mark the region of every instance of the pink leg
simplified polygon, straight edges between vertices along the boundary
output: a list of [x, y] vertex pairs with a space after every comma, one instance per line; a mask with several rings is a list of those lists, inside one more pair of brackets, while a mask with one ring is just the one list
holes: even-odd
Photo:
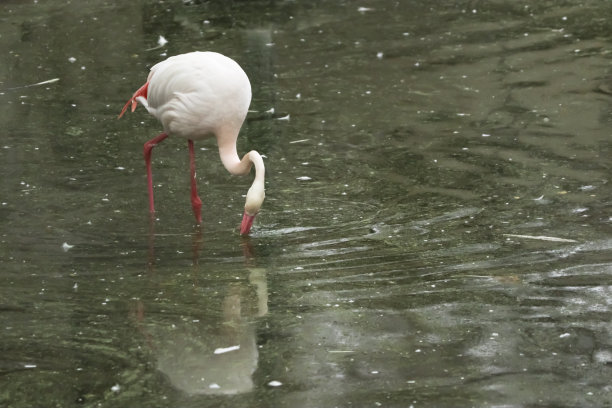
[[197, 193], [197, 187], [195, 166], [195, 162], [194, 145], [193, 141], [189, 139], [188, 141], [189, 149], [190, 162], [191, 184], [191, 199], [194, 215], [198, 224], [201, 223], [201, 209], [202, 203]]
[[144, 157], [146, 165], [148, 181], [149, 206], [151, 215], [155, 212], [154, 205], [153, 190], [153, 186], [151, 164], [151, 157], [152, 149], [159, 143], [168, 137], [168, 134], [162, 133], [154, 138], [148, 141], [144, 145]]

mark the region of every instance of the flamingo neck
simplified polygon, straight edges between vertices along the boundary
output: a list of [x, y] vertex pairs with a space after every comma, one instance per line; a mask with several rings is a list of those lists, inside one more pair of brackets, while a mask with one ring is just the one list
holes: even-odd
[[265, 168], [263, 160], [261, 156], [257, 151], [253, 150], [244, 155], [242, 159], [237, 155], [235, 138], [232, 142], [223, 142], [218, 139], [220, 157], [225, 168], [233, 175], [245, 175], [249, 174], [251, 167], [255, 166], [255, 178], [250, 188], [247, 193], [245, 207], [245, 211], [248, 215], [253, 216], [258, 213], [265, 196]]

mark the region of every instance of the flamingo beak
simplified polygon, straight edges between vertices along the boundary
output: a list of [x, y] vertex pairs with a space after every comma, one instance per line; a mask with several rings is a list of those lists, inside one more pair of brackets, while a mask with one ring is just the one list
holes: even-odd
[[255, 216], [256, 215], [250, 215], [246, 213], [246, 211], [245, 210], [243, 217], [240, 230], [240, 234], [243, 235], [248, 235], [252, 226]]

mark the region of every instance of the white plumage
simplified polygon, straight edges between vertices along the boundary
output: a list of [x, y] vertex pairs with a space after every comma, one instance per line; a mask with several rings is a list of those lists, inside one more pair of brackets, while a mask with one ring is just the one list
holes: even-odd
[[246, 116], [251, 99], [251, 87], [247, 76], [238, 64], [230, 58], [215, 52], [193, 52], [171, 57], [153, 66], [148, 77], [149, 89], [147, 98], [139, 97], [138, 99], [147, 109], [154, 116], [159, 120], [170, 135], [196, 140], [209, 136], [220, 131], [219, 126], [231, 126], [235, 130], [239, 130]]
[[236, 142], [241, 127], [247, 114], [251, 98], [251, 87], [247, 76], [239, 65], [230, 58], [215, 52], [192, 52], [171, 57], [153, 66], [146, 82], [125, 105], [119, 117], [123, 115], [129, 106], [133, 112], [139, 102], [162, 123], [165, 132], [145, 143], [145, 158], [149, 181], [150, 212], [154, 212], [152, 181], [150, 162], [151, 151], [154, 146], [169, 136], [176, 136], [189, 139], [192, 179], [192, 205], [197, 222], [201, 221], [200, 209], [201, 202], [196, 192], [193, 141], [212, 136], [216, 137], [222, 162], [230, 173], [240, 175], [248, 174], [253, 164], [257, 173], [254, 182], [248, 192], [241, 230], [241, 234], [247, 234], [264, 199], [264, 176], [265, 170], [262, 158], [256, 151], [249, 152], [240, 161], [236, 149]]

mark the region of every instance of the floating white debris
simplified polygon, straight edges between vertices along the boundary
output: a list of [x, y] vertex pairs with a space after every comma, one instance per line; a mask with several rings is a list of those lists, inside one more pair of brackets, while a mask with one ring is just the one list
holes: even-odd
[[273, 107], [268, 110], [264, 112], [266, 113], [271, 114], [273, 114], [275, 113], [275, 108]]
[[376, 56], [378, 59], [382, 59], [384, 57], [384, 53], [382, 52], [378, 52], [376, 55]]
[[71, 64], [72, 63], [76, 62], [76, 58], [74, 57], [69, 57], [68, 60]]
[[544, 195], [542, 195], [539, 197], [532, 200], [536, 201], [541, 201], [544, 197]]
[[286, 121], [290, 120], [290, 114], [285, 115], [287, 116], [277, 118], [277, 120], [281, 120]]
[[296, 180], [303, 181], [307, 181], [312, 180], [312, 178], [307, 176], [299, 176], [301, 177], [297, 177]]
[[554, 242], [559, 242], [574, 243], [578, 242], [578, 241], [571, 239], [562, 238], [546, 236], [533, 236], [529, 235], [509, 234], [503, 234], [504, 236], [514, 238], [519, 238], [530, 239], [547, 241]]
[[167, 41], [166, 38], [161, 35], [160, 35], [157, 42], [160, 47], [162, 47], [166, 44], [168, 43], [168, 39]]
[[75, 245], [71, 245], [66, 242], [64, 242], [61, 247], [64, 252], [66, 252], [73, 248], [74, 246]]
[[238, 350], [240, 349], [240, 345], [234, 345], [236, 346], [232, 346], [224, 348], [218, 348], [214, 350], [214, 354], [221, 354], [229, 352]]
[[566, 338], [570, 336], [572, 334], [568, 333], [564, 333], [560, 335], [559, 338]]
[[311, 140], [309, 139], [299, 139], [301, 140], [290, 141], [289, 143], [292, 144], [301, 143]]
[[273, 380], [268, 383], [268, 386], [274, 387], [278, 387], [282, 385], [283, 384], [279, 381]]
[[[22, 86], [10, 88], [7, 88], [7, 90], [14, 90], [26, 88], [43, 85], [54, 83], [60, 80], [60, 78], [52, 78], [54, 79], [47, 80], [32, 84], [30, 84]], [[9, 148], [7, 147], [5, 146], [5, 148]]]
[[356, 10], [359, 12], [364, 13], [369, 11], [373, 11], [374, 10], [373, 8], [365, 7], [360, 7]]
[[211, 383], [209, 386], [210, 389], [219, 389], [221, 388], [220, 385], [219, 385], [216, 383]]
[[111, 387], [111, 391], [115, 392], [119, 392], [121, 388], [122, 387], [118, 384], [116, 384]]
[[38, 366], [35, 364], [26, 364], [25, 363], [24, 368], [28, 369], [35, 368]]
[[117, 170], [125, 170], [125, 168], [121, 166], [118, 166], [114, 168]]
[[482, 137], [489, 137], [492, 135], [485, 133], [481, 134]]

